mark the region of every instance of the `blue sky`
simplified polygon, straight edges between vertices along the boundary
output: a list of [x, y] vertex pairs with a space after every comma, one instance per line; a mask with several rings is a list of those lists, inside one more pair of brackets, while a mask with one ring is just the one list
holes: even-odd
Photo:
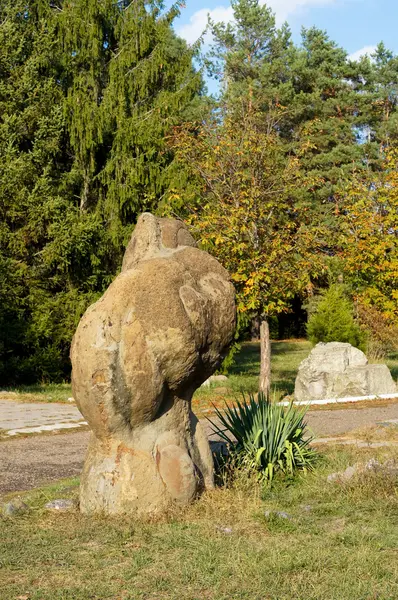
[[[350, 53], [357, 56], [362, 53], [371, 51], [379, 41], [383, 41], [389, 49], [398, 52], [397, 28], [398, 24], [398, 0], [268, 0], [267, 4], [273, 9], [279, 24], [286, 20], [289, 24], [295, 41], [300, 41], [300, 30], [302, 26], [309, 27], [314, 25], [327, 31], [330, 37]], [[206, 15], [210, 12], [214, 21], [225, 21], [231, 18], [231, 10], [228, 0], [186, 0], [186, 7], [182, 12], [180, 19], [175, 24], [176, 31], [189, 42], [193, 42], [200, 35], [206, 24]]]

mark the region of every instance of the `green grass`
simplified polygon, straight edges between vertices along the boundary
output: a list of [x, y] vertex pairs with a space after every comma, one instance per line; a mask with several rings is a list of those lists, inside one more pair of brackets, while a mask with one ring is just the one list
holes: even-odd
[[[295, 340], [293, 341], [275, 341], [271, 343], [271, 374], [273, 391], [278, 397], [293, 393], [295, 379], [300, 362], [307, 357], [312, 347], [310, 343], [305, 340]], [[232, 389], [236, 391], [258, 392], [258, 380], [260, 368], [260, 347], [258, 342], [249, 342], [244, 344], [236, 358], [235, 364], [231, 367], [229, 375]]]
[[[176, 510], [163, 519], [141, 522], [126, 518], [87, 518], [77, 513], [53, 514], [43, 511], [44, 502], [57, 497], [77, 497], [77, 479], [25, 494], [24, 499], [31, 507], [31, 513], [17, 517], [0, 519], [0, 599], [57, 600], [346, 600], [395, 600], [398, 596], [398, 491], [396, 478], [376, 475], [361, 476], [344, 485], [326, 483], [327, 474], [360, 460], [365, 461], [374, 456], [398, 459], [398, 450], [377, 451], [329, 448], [314, 474], [274, 487], [261, 498], [256, 487], [220, 488], [206, 495], [186, 510]], [[291, 518], [283, 519], [274, 514], [266, 518], [265, 511], [285, 511]]]
[[385, 361], [391, 372], [393, 378], [397, 383], [398, 381], [398, 352], [394, 352], [390, 353]]
[[0, 398], [11, 399], [16, 399], [20, 401], [31, 402], [69, 402], [68, 398], [72, 397], [71, 383], [53, 384], [43, 384], [26, 385], [22, 385], [14, 387], [3, 388], [0, 393]]

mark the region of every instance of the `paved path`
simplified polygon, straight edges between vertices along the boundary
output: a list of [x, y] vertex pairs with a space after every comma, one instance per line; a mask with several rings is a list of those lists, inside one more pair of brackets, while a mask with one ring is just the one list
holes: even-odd
[[[25, 403], [9, 400], [0, 400], [0, 430], [5, 435], [13, 436], [19, 433], [38, 433], [79, 427], [86, 424], [82, 415], [76, 406], [57, 403]], [[393, 419], [398, 419], [398, 402], [393, 402], [386, 405], [362, 408], [355, 407], [349, 408], [345, 404], [341, 409], [325, 410], [313, 410], [308, 413], [308, 421], [316, 436], [325, 435], [337, 435], [356, 429], [374, 424], [381, 421], [389, 421]]]
[[[0, 495], [8, 492], [26, 490], [36, 487], [43, 483], [79, 474], [82, 467], [89, 436], [89, 431], [34, 436], [21, 438], [15, 437], [9, 440], [0, 442]], [[398, 402], [389, 405], [369, 408], [345, 408], [341, 410], [323, 410], [308, 412], [308, 422], [316, 437], [346, 434], [352, 430], [385, 422], [398, 423]], [[10, 401], [0, 401], [0, 428], [10, 424], [15, 428], [23, 428], [30, 423], [27, 419], [29, 414], [36, 419], [36, 428], [45, 425], [57, 426], [59, 419], [68, 418], [65, 422], [75, 426], [82, 418], [76, 407], [57, 404], [30, 404], [14, 403]], [[14, 409], [16, 415], [16, 421], [11, 421], [11, 414]], [[209, 425], [205, 420], [203, 423], [209, 434]], [[10, 404], [20, 404], [12, 409]], [[4, 407], [5, 402], [9, 405]]]
[[77, 407], [73, 404], [69, 405], [57, 403], [26, 403], [9, 400], [0, 400], [0, 431], [3, 430], [4, 434], [12, 436], [19, 434], [32, 433], [41, 433], [47, 431], [75, 428], [80, 426], [86, 424], [83, 417]]
[[347, 408], [328, 410], [313, 410], [308, 412], [307, 417], [308, 422], [316, 437], [325, 436], [341, 435], [357, 429], [367, 427], [385, 422], [393, 422], [398, 420], [398, 403], [395, 402], [387, 405], [362, 408]]

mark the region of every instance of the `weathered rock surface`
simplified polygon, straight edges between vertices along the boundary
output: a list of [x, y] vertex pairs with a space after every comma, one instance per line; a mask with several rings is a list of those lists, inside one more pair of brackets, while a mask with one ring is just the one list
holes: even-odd
[[208, 441], [190, 407], [193, 392], [218, 368], [232, 339], [235, 326], [234, 290], [227, 273], [213, 257], [198, 249], [190, 233], [180, 221], [159, 219], [146, 212], [140, 217], [126, 251], [121, 272], [99, 301], [90, 307], [82, 318], [74, 337], [71, 350], [73, 397], [93, 431], [81, 480], [80, 505], [82, 512], [129, 513], [138, 514], [165, 510], [172, 502], [188, 503], [203, 489], [213, 487], [213, 462]]
[[295, 390], [294, 394], [297, 401], [305, 401], [309, 400], [386, 394], [395, 393], [397, 389], [388, 367], [382, 364], [369, 364], [365, 354], [347, 343], [330, 342], [325, 344], [321, 342], [317, 344], [308, 357], [300, 364], [295, 384]]
[[67, 499], [56, 499], [54, 500], [49, 502], [45, 504], [45, 508], [50, 511], [67, 512], [76, 509], [76, 504], [73, 500]]
[[212, 375], [206, 381], [205, 380], [201, 386], [202, 387], [209, 387], [213, 384], [223, 383], [228, 381], [228, 377], [224, 375]]
[[23, 514], [29, 512], [30, 508], [21, 498], [17, 497], [2, 506], [1, 509], [2, 514], [9, 517], [18, 516]]
[[364, 464], [362, 463], [358, 463], [348, 466], [343, 472], [336, 472], [328, 475], [327, 480], [328, 483], [336, 483], [343, 484], [348, 482], [355, 476], [361, 476], [369, 474], [380, 474], [386, 477], [396, 478], [398, 475], [398, 463], [392, 459], [388, 460], [381, 464], [377, 459], [372, 458]]

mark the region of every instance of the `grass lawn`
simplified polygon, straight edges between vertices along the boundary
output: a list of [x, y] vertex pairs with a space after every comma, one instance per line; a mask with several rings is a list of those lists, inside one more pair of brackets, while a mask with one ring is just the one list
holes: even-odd
[[[347, 600], [396, 600], [398, 596], [398, 498], [397, 477], [370, 473], [357, 477], [345, 484], [326, 483], [327, 474], [373, 457], [398, 460], [398, 448], [385, 448], [376, 450], [328, 447], [314, 473], [285, 485], [280, 484], [261, 495], [255, 486], [235, 489], [219, 488], [207, 494], [186, 510], [178, 510], [157, 521], [139, 522], [126, 518], [86, 518], [76, 512], [51, 514], [42, 508], [52, 498], [77, 498], [77, 479], [40, 489], [22, 496], [31, 508], [30, 513], [11, 518], [0, 517], [0, 600], [9, 600]], [[285, 511], [289, 517], [266, 516], [264, 511]]]
[[398, 352], [393, 352], [391, 353], [390, 353], [385, 361], [390, 370], [394, 380], [398, 383]]
[[72, 391], [70, 383], [54, 384], [44, 384], [23, 385], [1, 389], [0, 394], [1, 399], [5, 399], [16, 400], [24, 402], [44, 402], [49, 403], [54, 402], [67, 403], [71, 402], [69, 400], [72, 396]]

